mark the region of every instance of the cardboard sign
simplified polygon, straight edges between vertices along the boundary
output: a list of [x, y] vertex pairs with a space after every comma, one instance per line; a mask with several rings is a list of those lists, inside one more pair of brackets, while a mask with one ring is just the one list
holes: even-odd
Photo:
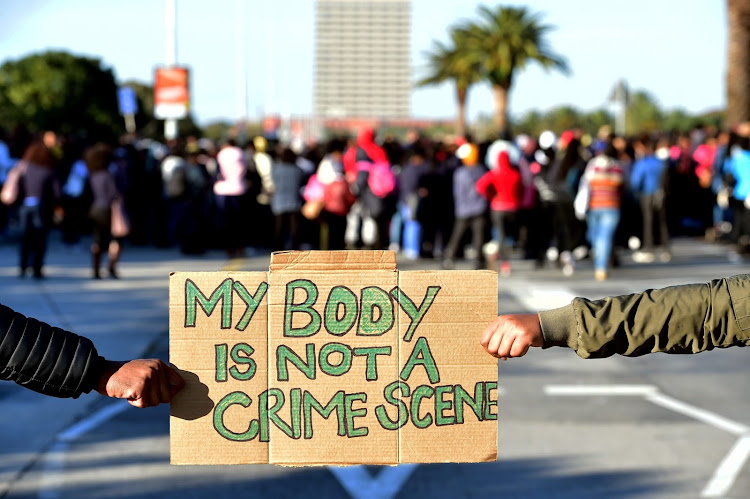
[[497, 362], [478, 344], [482, 332], [497, 315], [497, 275], [489, 271], [397, 271], [395, 253], [386, 251], [274, 252], [268, 272], [206, 272], [172, 273], [170, 280], [170, 359], [187, 384], [171, 404], [171, 463], [176, 464], [233, 464], [270, 463], [287, 465], [350, 464], [395, 464], [407, 462], [464, 462], [495, 461], [497, 454]]

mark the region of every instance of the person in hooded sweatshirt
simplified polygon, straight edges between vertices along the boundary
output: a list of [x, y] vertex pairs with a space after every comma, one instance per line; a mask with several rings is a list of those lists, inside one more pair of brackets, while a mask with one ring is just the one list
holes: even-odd
[[466, 231], [470, 228], [472, 235], [472, 246], [474, 250], [475, 268], [479, 269], [483, 268], [482, 251], [485, 235], [488, 204], [487, 199], [479, 193], [475, 187], [477, 183], [487, 172], [486, 167], [478, 162], [478, 147], [474, 144], [466, 143], [457, 149], [457, 156], [462, 160], [463, 165], [457, 168], [453, 176], [453, 189], [455, 222], [452, 234], [446, 247], [444, 255], [443, 268], [449, 269], [453, 267], [456, 253]]
[[507, 150], [502, 150], [498, 153], [496, 167], [484, 174], [476, 183], [476, 190], [490, 201], [490, 214], [492, 222], [498, 233], [499, 243], [499, 258], [501, 262], [501, 275], [509, 275], [511, 270], [509, 259], [511, 250], [508, 246], [507, 240], [510, 235], [514, 234], [517, 213], [521, 204], [523, 189], [521, 174], [518, 168], [510, 162]]

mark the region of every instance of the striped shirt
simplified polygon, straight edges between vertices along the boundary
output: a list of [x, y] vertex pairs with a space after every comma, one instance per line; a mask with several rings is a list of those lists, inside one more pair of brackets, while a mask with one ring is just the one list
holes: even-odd
[[589, 184], [590, 193], [589, 204], [589, 209], [610, 209], [614, 208], [618, 209], [621, 207], [622, 195], [624, 184], [624, 171], [621, 165], [611, 158], [604, 156], [598, 156], [591, 160], [587, 167], [590, 171]]

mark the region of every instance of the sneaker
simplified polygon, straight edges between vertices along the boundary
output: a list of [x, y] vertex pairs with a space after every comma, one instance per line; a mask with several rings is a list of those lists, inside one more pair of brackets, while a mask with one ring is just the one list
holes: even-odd
[[633, 261], [637, 263], [653, 263], [655, 258], [653, 252], [641, 251], [635, 251], [633, 254]]
[[559, 252], [557, 248], [555, 247], [549, 247], [546, 252], [546, 256], [549, 261], [557, 261], [559, 256]]
[[575, 271], [575, 267], [573, 263], [567, 263], [563, 265], [562, 270], [563, 274], [567, 277], [574, 275]]
[[450, 270], [454, 269], [454, 261], [451, 259], [447, 259], [447, 258], [442, 261], [442, 268], [445, 270]]
[[668, 251], [662, 251], [660, 255], [660, 261], [664, 263], [667, 263], [671, 261], [672, 257], [671, 253]]
[[577, 260], [582, 260], [588, 257], [589, 251], [588, 247], [584, 245], [580, 245], [573, 250], [573, 257]]
[[560, 261], [562, 264], [562, 271], [565, 276], [573, 276], [575, 269], [575, 261], [570, 251], [563, 251], [560, 255]]
[[500, 274], [503, 276], [510, 276], [511, 272], [511, 267], [509, 262], [504, 260], [501, 264], [500, 269]]
[[595, 279], [598, 281], [603, 281], [607, 279], [607, 274], [606, 270], [601, 269], [597, 269], [596, 271], [595, 269]]

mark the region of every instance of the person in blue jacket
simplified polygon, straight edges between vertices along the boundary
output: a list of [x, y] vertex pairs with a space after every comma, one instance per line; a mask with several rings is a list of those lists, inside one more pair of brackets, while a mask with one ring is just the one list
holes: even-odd
[[667, 222], [665, 203], [664, 178], [667, 167], [666, 162], [656, 156], [653, 140], [647, 135], [643, 135], [636, 144], [636, 151], [640, 156], [633, 166], [630, 181], [631, 188], [639, 200], [642, 214], [642, 225], [643, 233], [641, 251], [636, 251], [633, 256], [635, 261], [641, 263], [650, 263], [654, 261], [654, 224], [658, 227], [662, 251], [661, 256], [662, 262], [671, 260], [670, 247], [670, 237]]

